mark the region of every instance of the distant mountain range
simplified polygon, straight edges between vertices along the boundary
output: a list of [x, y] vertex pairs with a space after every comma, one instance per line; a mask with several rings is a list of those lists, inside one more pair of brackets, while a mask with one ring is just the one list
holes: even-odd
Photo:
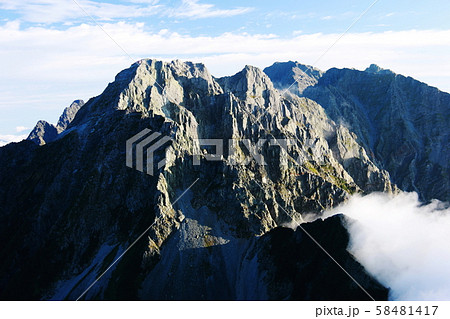
[[[318, 247], [305, 232], [317, 239], [368, 293], [378, 300], [386, 300], [389, 290], [372, 278], [347, 250], [349, 236], [340, 215], [322, 221], [320, 217], [324, 210], [334, 207], [356, 193], [416, 191], [424, 202], [434, 198], [449, 202], [449, 121], [450, 95], [415, 80], [372, 65], [365, 71], [331, 69], [326, 72], [296, 62], [276, 63], [263, 71], [250, 65], [231, 77], [214, 78], [203, 64], [175, 61], [141, 60], [118, 74], [102, 93], [86, 102], [78, 100], [65, 110], [56, 126], [40, 120], [26, 141], [0, 147], [0, 258], [0, 298], [8, 300], [74, 299], [130, 300], [366, 300], [370, 297]], [[146, 129], [172, 141], [154, 151], [153, 162], [144, 161], [142, 172], [126, 164], [131, 151], [139, 157], [137, 148], [126, 149], [127, 141]], [[86, 292], [87, 287], [142, 234], [142, 238]], [[200, 143], [212, 139], [223, 141], [223, 155], [213, 157], [219, 149]], [[151, 175], [145, 173], [145, 168], [164, 159], [165, 163]], [[142, 136], [135, 141], [141, 144], [149, 142]], [[294, 231], [286, 226], [303, 225]], [[291, 141], [284, 148], [279, 141]]]

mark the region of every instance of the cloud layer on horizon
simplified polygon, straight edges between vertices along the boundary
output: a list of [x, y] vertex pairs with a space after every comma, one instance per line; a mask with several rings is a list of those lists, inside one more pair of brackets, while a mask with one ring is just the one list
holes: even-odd
[[27, 138], [28, 134], [24, 134], [20, 135], [0, 135], [0, 147], [1, 147], [12, 142], [19, 142]]
[[[373, 62], [396, 72], [421, 79], [435, 76], [450, 78], [450, 66], [446, 63], [450, 48], [450, 30], [416, 30], [357, 33], [348, 33], [322, 58], [318, 61], [319, 57], [341, 34], [300, 34], [287, 39], [270, 34], [226, 33], [216, 36], [192, 36], [184, 35], [165, 29], [155, 32], [146, 30], [144, 23], [133, 23], [119, 22], [102, 24], [107, 33], [136, 60], [143, 58], [177, 59], [203, 61], [217, 77], [239, 71], [246, 63], [262, 67], [267, 66], [276, 61], [297, 60], [302, 63], [311, 64], [324, 70], [333, 67], [342, 67], [365, 68]], [[85, 24], [69, 27], [63, 30], [43, 27], [22, 28], [19, 21], [10, 21], [0, 26], [0, 52], [2, 68], [6, 67], [15, 71], [8, 74], [14, 78], [34, 77], [37, 73], [45, 79], [56, 80], [62, 76], [66, 77], [68, 69], [75, 80], [79, 80], [77, 70], [98, 69], [116, 67], [123, 67], [132, 63], [120, 48], [97, 26]], [[118, 72], [122, 69], [112, 69], [107, 73]], [[450, 91], [450, 86], [442, 88]]]
[[[410, 76], [446, 91], [450, 91], [450, 65], [446, 62], [450, 51], [450, 30], [412, 30], [388, 32], [347, 33], [320, 61], [316, 61], [341, 34], [309, 34], [297, 33], [288, 38], [271, 34], [225, 33], [215, 36], [192, 36], [181, 34], [165, 29], [157, 31], [148, 30], [144, 23], [115, 22], [102, 24], [107, 33], [132, 56], [132, 60], [97, 26], [89, 24], [70, 26], [61, 29], [43, 26], [24, 27], [19, 21], [8, 21], [0, 26], [0, 66], [3, 72], [0, 82], [0, 118], [19, 119], [13, 123], [1, 123], [3, 128], [0, 134], [13, 134], [16, 126], [32, 127], [38, 119], [45, 119], [51, 122], [56, 120], [63, 108], [67, 106], [75, 99], [87, 99], [99, 94], [120, 70], [128, 67], [133, 61], [143, 58], [156, 58], [165, 60], [178, 59], [204, 63], [215, 77], [234, 74], [248, 64], [263, 68], [277, 61], [296, 60], [305, 64], [311, 64], [324, 70], [333, 67], [346, 67], [363, 69], [373, 63], [405, 75]], [[32, 118], [18, 118], [18, 114]]]

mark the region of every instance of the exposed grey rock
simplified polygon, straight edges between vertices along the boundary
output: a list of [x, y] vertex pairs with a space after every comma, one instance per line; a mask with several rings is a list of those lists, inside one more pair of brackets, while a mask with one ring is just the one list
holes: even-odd
[[[91, 99], [78, 111], [76, 117], [54, 142], [43, 148], [32, 148], [23, 142], [0, 150], [1, 208], [0, 241], [5, 242], [0, 251], [4, 261], [0, 269], [0, 297], [10, 299], [75, 299], [151, 224], [149, 231], [83, 298], [91, 299], [276, 299], [281, 295], [299, 299], [287, 285], [273, 294], [267, 276], [277, 268], [261, 269], [267, 246], [259, 243], [262, 237], [284, 224], [319, 216], [323, 210], [338, 205], [354, 192], [396, 191], [387, 172], [379, 169], [357, 142], [357, 137], [346, 128], [330, 120], [321, 106], [314, 101], [293, 95], [281, 96], [265, 73], [251, 65], [232, 77], [214, 79], [202, 64], [141, 60], [118, 74], [101, 95]], [[153, 177], [125, 166], [125, 142], [145, 128], [173, 138], [170, 147], [155, 152], [155, 162], [166, 157], [167, 163]], [[255, 143], [259, 140], [289, 139], [295, 142], [284, 150], [278, 145], [263, 144], [259, 155], [266, 165], [259, 165], [254, 158], [247, 163], [242, 162], [249, 150], [240, 141], [234, 154], [225, 153], [222, 161], [208, 161], [206, 157], [210, 149], [199, 145], [199, 139], [248, 139]], [[172, 204], [196, 178], [198, 182], [176, 204]], [[199, 156], [200, 166], [193, 165], [193, 154]], [[342, 241], [335, 244], [344, 251], [348, 242]], [[355, 266], [354, 271], [362, 275], [363, 271]], [[26, 151], [27, 160], [20, 160]]]
[[369, 73], [378, 74], [393, 74], [395, 73], [388, 69], [384, 69], [375, 64], [371, 64], [368, 68], [365, 69], [365, 72]]
[[70, 123], [71, 123], [79, 109], [84, 105], [84, 101], [82, 100], [75, 100], [69, 107], [65, 108], [57, 123], [56, 127], [58, 131], [58, 133], [60, 133], [65, 130]]
[[303, 94], [321, 104], [330, 118], [343, 125], [356, 134], [358, 143], [363, 145], [370, 158], [382, 168], [389, 172], [393, 180], [402, 190], [418, 192], [422, 200], [430, 200], [434, 198], [446, 201], [450, 200], [449, 160], [450, 156], [450, 123], [448, 114], [450, 113], [450, 94], [446, 93], [415, 80], [372, 65], [364, 72], [346, 69], [329, 69], [315, 86], [307, 88]]
[[43, 120], [39, 120], [36, 125], [30, 133], [27, 139], [32, 141], [38, 145], [43, 145], [52, 141], [56, 139], [58, 132], [57, 128], [53, 125]]
[[65, 108], [61, 116], [60, 117], [56, 126], [47, 122], [42, 120], [38, 122], [27, 138], [27, 140], [30, 140], [34, 142], [38, 145], [42, 145], [47, 144], [55, 140], [67, 127], [72, 121], [80, 108], [84, 105], [84, 101], [80, 100], [75, 100], [69, 107]]
[[315, 85], [322, 75], [324, 73], [318, 69], [308, 65], [304, 65], [297, 62], [288, 61], [290, 62], [276, 62], [271, 66], [264, 69], [264, 71], [270, 78], [274, 84], [275, 87], [280, 90], [285, 90], [289, 88], [289, 91], [300, 96], [307, 87]]

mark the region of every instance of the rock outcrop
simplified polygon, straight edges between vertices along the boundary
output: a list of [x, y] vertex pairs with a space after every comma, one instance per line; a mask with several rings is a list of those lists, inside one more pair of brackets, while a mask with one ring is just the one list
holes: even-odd
[[[390, 70], [383, 69], [374, 64], [364, 71], [332, 68], [321, 76], [317, 83], [306, 88], [301, 93], [291, 88], [291, 92], [313, 100], [321, 105], [330, 118], [356, 135], [358, 144], [362, 145], [370, 159], [380, 168], [388, 171], [394, 183], [405, 191], [417, 191], [424, 202], [433, 199], [450, 201], [449, 157], [450, 133], [449, 129], [450, 95], [411, 78], [396, 74]], [[282, 89], [291, 84], [291, 78], [280, 82], [280, 77], [274, 76], [273, 80], [278, 81], [276, 87]], [[290, 63], [272, 66], [281, 69], [292, 67]], [[268, 75], [274, 74], [273, 69]]]
[[36, 125], [30, 133], [26, 140], [28, 140], [32, 141], [38, 145], [43, 145], [52, 141], [55, 140], [58, 135], [58, 131], [56, 127], [53, 125], [43, 120], [39, 120]]
[[84, 101], [82, 100], [74, 100], [76, 101], [72, 102], [70, 106], [65, 108], [57, 123], [56, 127], [58, 131], [58, 133], [60, 133], [66, 129], [68, 125], [72, 122], [75, 117], [76, 114], [80, 108], [84, 105]]
[[69, 107], [65, 108], [56, 125], [56, 126], [45, 121], [41, 120], [39, 121], [30, 133], [27, 139], [32, 141], [38, 145], [43, 145], [51, 142], [55, 140], [67, 127], [74, 118], [79, 109], [85, 104], [82, 100], [75, 100]]
[[337, 122], [341, 121], [358, 136], [359, 143], [364, 146], [373, 161], [389, 172], [392, 179], [402, 190], [418, 192], [422, 200], [438, 199], [444, 201], [450, 201], [450, 181], [448, 177], [450, 173], [449, 161], [450, 155], [450, 133], [449, 129], [450, 95], [413, 79], [385, 70], [362, 72], [354, 70], [345, 70], [330, 69], [319, 81], [317, 85], [304, 91], [304, 95], [313, 99], [322, 105], [329, 116]]
[[[308, 255], [308, 238], [276, 229], [288, 223], [303, 223], [320, 217], [324, 209], [334, 207], [356, 192], [367, 193], [374, 191], [394, 192], [396, 188], [386, 171], [378, 168], [358, 141], [358, 137], [347, 128], [331, 120], [320, 105], [309, 99], [293, 95], [281, 96], [268, 76], [259, 69], [249, 66], [232, 77], [214, 78], [202, 64], [141, 60], [117, 75], [102, 94], [89, 100], [54, 141], [41, 148], [28, 141], [0, 148], [0, 194], [1, 206], [0, 241], [5, 244], [0, 248], [0, 297], [4, 299], [77, 299], [94, 280], [144, 232], [145, 236], [84, 295], [83, 299], [320, 299], [319, 292], [301, 293], [302, 287], [311, 287], [320, 281], [316, 276], [305, 282], [309, 277], [284, 276], [277, 287], [277, 274], [287, 266], [271, 253], [280, 243], [278, 231], [300, 255], [295, 257], [294, 271], [301, 271], [307, 263], [309, 270], [327, 265], [326, 256]], [[166, 164], [151, 176], [126, 166], [126, 141], [145, 128], [171, 138], [170, 146], [154, 151], [154, 162], [166, 158]], [[353, 275], [364, 280], [368, 290], [383, 299], [387, 293], [345, 250], [349, 240], [344, 234], [331, 240], [342, 261], [349, 264]], [[366, 295], [336, 269], [328, 270], [338, 283], [349, 289], [348, 298], [365, 299]], [[318, 232], [344, 232], [340, 221], [322, 223], [318, 220]], [[224, 142], [224, 153], [220, 156], [211, 156], [218, 150], [200, 143], [201, 139], [217, 139]], [[343, 290], [330, 289], [322, 298], [339, 300]], [[284, 250], [280, 259], [288, 258]]]
[[288, 61], [283, 63], [277, 62], [271, 66], [264, 69], [264, 71], [270, 78], [278, 90], [284, 90], [288, 89], [295, 94], [301, 95], [307, 87], [315, 85], [323, 74], [321, 70], [308, 65], [304, 65], [297, 62]]

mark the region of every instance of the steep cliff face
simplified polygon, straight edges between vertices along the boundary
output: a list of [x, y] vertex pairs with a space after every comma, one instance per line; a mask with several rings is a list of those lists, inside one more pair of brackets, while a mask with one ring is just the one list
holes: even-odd
[[75, 100], [75, 101], [71, 103], [71, 105], [65, 108], [56, 125], [56, 127], [58, 131], [58, 133], [60, 133], [66, 129], [68, 125], [72, 122], [76, 115], [76, 114], [80, 108], [84, 105], [84, 101], [82, 100]]
[[[396, 74], [389, 70], [385, 70], [375, 65], [372, 65], [363, 72], [347, 69], [330, 69], [319, 79], [318, 83], [305, 89], [301, 95], [310, 98], [323, 106], [327, 115], [337, 123], [341, 124], [356, 134], [358, 143], [363, 146], [371, 160], [390, 173], [393, 182], [403, 190], [419, 192], [422, 200], [430, 200], [434, 198], [446, 201], [450, 201], [449, 159], [450, 125], [448, 116], [450, 109], [450, 95], [411, 78]], [[282, 82], [279, 87], [286, 87], [292, 83]]]
[[[340, 214], [327, 219], [303, 224], [302, 229], [298, 228], [294, 230], [287, 228], [279, 227], [261, 237], [253, 250], [268, 283], [268, 292], [271, 299], [280, 300], [292, 299], [297, 300], [371, 300], [371, 296], [376, 300], [387, 300], [387, 289], [375, 282], [367, 275], [362, 267], [348, 252], [346, 248], [349, 238], [347, 231], [341, 224], [345, 222]], [[342, 266], [353, 275], [357, 283], [368, 289], [370, 296], [361, 292], [354, 281], [348, 280], [347, 276], [332, 259], [327, 256], [322, 249], [311, 240], [310, 235], [328, 252], [332, 252], [333, 258]]]
[[56, 139], [58, 132], [55, 126], [43, 120], [39, 120], [36, 125], [30, 133], [26, 140], [28, 140], [32, 141], [38, 145], [43, 145]]
[[63, 132], [74, 118], [79, 109], [84, 105], [84, 101], [80, 100], [75, 100], [70, 106], [65, 108], [56, 125], [56, 126], [45, 121], [41, 120], [39, 121], [30, 133], [27, 139], [32, 141], [38, 145], [43, 145], [49, 143], [53, 141], [57, 138], [59, 134]]
[[[28, 141], [0, 148], [1, 241], [5, 244], [0, 250], [4, 263], [0, 266], [2, 299], [75, 299], [151, 224], [144, 237], [83, 296], [87, 299], [243, 299], [316, 298], [317, 294], [294, 293], [297, 279], [283, 278], [283, 285], [275, 288], [278, 261], [266, 257], [274, 230], [285, 223], [302, 222], [341, 202], [354, 192], [395, 191], [387, 173], [376, 166], [348, 129], [330, 120], [320, 105], [308, 99], [295, 96], [281, 97], [268, 76], [258, 69], [249, 66], [234, 76], [215, 79], [202, 64], [142, 60], [117, 75], [102, 94], [89, 100], [54, 141], [39, 147]], [[145, 128], [172, 138], [169, 148], [156, 150], [155, 162], [165, 158], [167, 163], [151, 176], [126, 166], [126, 141]], [[200, 144], [198, 139], [218, 139], [224, 143], [224, 154], [211, 160], [216, 149]], [[386, 292], [366, 275], [361, 266], [352, 266], [353, 275], [365, 277], [372, 293]], [[305, 252], [298, 264], [323, 265], [324, 256], [311, 258]], [[365, 297], [361, 290], [347, 282], [341, 289], [351, 289], [351, 296]], [[344, 290], [337, 290], [323, 298], [339, 299]], [[357, 265], [350, 255], [344, 253], [342, 261]], [[348, 239], [335, 244], [345, 251]], [[296, 238], [297, 244], [306, 240]], [[275, 250], [276, 241], [270, 245]], [[193, 187], [183, 193], [193, 183]]]

